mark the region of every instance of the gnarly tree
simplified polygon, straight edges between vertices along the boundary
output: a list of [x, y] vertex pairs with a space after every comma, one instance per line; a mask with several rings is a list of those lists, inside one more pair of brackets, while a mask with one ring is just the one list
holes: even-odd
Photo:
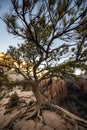
[[[44, 104], [48, 104], [48, 102], [43, 95], [42, 96], [39, 90], [39, 84], [43, 79], [54, 76], [58, 73], [59, 76], [61, 72], [62, 74], [67, 73], [71, 71], [72, 72], [74, 71], [73, 67], [78, 66], [76, 67], [80, 67], [79, 61], [83, 61], [82, 63], [86, 61], [87, 59], [87, 47], [86, 43], [87, 37], [87, 11], [86, 0], [33, 0], [11, 0], [12, 6], [10, 13], [8, 13], [1, 19], [6, 23], [8, 32], [18, 37], [20, 37], [24, 40], [24, 44], [19, 44], [17, 48], [12, 46], [10, 46], [7, 52], [10, 56], [14, 59], [11, 66], [10, 67], [14, 68], [18, 73], [22, 74], [25, 79], [25, 81], [23, 82], [29, 83], [32, 87], [32, 89], [39, 104], [39, 105]], [[62, 60], [62, 62], [59, 61]]]

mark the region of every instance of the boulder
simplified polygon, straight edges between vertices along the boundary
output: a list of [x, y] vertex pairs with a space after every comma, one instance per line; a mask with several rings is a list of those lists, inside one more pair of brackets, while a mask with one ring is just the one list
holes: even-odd
[[33, 120], [29, 120], [24, 123], [22, 128], [20, 129], [23, 130], [35, 130], [35, 122]]
[[35, 130], [42, 130], [42, 127], [45, 125], [42, 123], [38, 122], [36, 125], [36, 126]]
[[25, 122], [25, 120], [20, 120], [22, 121], [17, 121], [13, 127], [13, 130], [20, 130], [23, 126]]
[[61, 118], [61, 116], [56, 114], [55, 112], [52, 112], [44, 110], [42, 114], [44, 121], [44, 123], [54, 129], [59, 130], [68, 130], [67, 126], [66, 128], [65, 120]]

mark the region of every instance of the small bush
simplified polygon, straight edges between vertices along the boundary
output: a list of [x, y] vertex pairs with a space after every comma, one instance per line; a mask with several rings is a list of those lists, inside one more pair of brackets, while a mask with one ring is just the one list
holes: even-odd
[[12, 108], [13, 107], [17, 106], [19, 102], [19, 98], [16, 92], [15, 93], [11, 95], [8, 105], [8, 107]]

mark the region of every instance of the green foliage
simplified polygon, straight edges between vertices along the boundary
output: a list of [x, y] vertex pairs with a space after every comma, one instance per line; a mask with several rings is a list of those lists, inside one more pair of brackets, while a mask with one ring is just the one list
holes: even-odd
[[12, 94], [9, 100], [8, 107], [8, 108], [12, 108], [18, 105], [19, 101], [19, 98], [16, 92]]
[[0, 74], [0, 86], [2, 86], [3, 82], [9, 82], [8, 76], [6, 74], [2, 74], [1, 76]]
[[28, 84], [22, 84], [22, 87], [23, 91], [28, 91], [32, 90], [30, 85]]
[[[38, 84], [42, 79], [52, 76], [54, 76], [56, 72], [60, 74], [61, 73], [65, 74], [66, 73], [68, 74], [73, 73], [75, 68], [80, 67], [83, 65], [83, 60], [86, 65], [85, 61], [87, 61], [87, 45], [85, 48], [84, 45], [86, 44], [87, 38], [87, 9], [86, 0], [82, 1], [74, 0], [42, 0], [24, 0], [20, 2], [18, 1], [20, 0], [11, 0], [13, 11], [9, 13], [7, 13], [3, 20], [7, 26], [8, 32], [21, 38], [25, 41], [17, 47], [10, 46], [7, 52], [13, 59], [10, 66], [10, 63], [9, 66], [14, 68], [18, 73], [22, 74], [22, 75], [26, 80], [31, 81], [38, 81]], [[42, 73], [44, 73], [44, 76], [37, 76], [41, 74]], [[61, 43], [58, 41], [61, 40]]]

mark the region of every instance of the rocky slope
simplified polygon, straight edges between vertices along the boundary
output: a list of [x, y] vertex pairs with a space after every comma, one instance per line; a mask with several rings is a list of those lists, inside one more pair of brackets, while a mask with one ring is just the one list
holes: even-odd
[[[14, 89], [10, 92], [8, 92], [7, 88], [6, 90], [0, 93], [0, 97], [4, 97], [1, 99], [0, 100], [0, 130], [87, 130], [87, 120], [86, 120], [75, 115], [56, 105], [55, 104], [55, 108], [53, 107], [55, 109], [46, 108], [45, 107], [42, 111], [41, 109], [40, 118], [37, 114], [37, 107], [36, 100], [32, 92], [31, 91], [27, 91], [25, 92], [18, 89], [18, 86], [17, 89], [14, 90]], [[64, 90], [64, 94], [60, 93], [61, 87], [61, 86], [60, 82], [57, 82], [57, 83], [53, 81], [52, 84], [53, 88], [50, 89], [51, 94], [53, 94], [55, 95], [51, 95], [53, 98], [53, 100], [51, 99], [53, 102], [58, 100], [60, 99], [58, 98], [62, 96], [65, 99], [67, 91], [66, 92], [64, 86], [66, 85], [62, 86], [62, 90]], [[11, 95], [16, 92], [19, 98], [18, 103], [15, 105], [9, 108], [8, 105], [10, 98], [11, 100]], [[9, 75], [9, 79], [14, 81], [19, 79], [21, 80], [24, 78], [12, 72], [8, 72], [7, 75]], [[70, 109], [74, 110], [72, 111], [73, 113], [77, 114], [77, 112], [75, 113], [76, 109], [76, 105], [72, 105], [71, 99], [69, 103]], [[49, 101], [51, 97], [48, 96]], [[58, 97], [56, 99], [55, 101], [55, 97]], [[55, 92], [59, 92], [57, 93], [55, 94]], [[49, 94], [48, 92], [47, 94]], [[75, 107], [75, 111], [74, 109]], [[56, 91], [57, 90], [59, 91]], [[14, 105], [14, 102], [13, 103]]]
[[[29, 116], [37, 109], [36, 104], [36, 100], [32, 92], [31, 91], [27, 92], [24, 92], [17, 89], [17, 90], [11, 92], [7, 94], [6, 94], [4, 98], [0, 100], [0, 130], [87, 130], [87, 120], [85, 120], [77, 116], [70, 113], [62, 108], [59, 108], [61, 107], [57, 106], [60, 112], [61, 110], [61, 113], [57, 112], [58, 111], [51, 110], [47, 108], [41, 111], [41, 118], [44, 120], [40, 120], [38, 116], [34, 114], [34, 116]], [[19, 103], [15, 106], [11, 108], [8, 108], [7, 105], [11, 96], [14, 92], [16, 92], [18, 96], [19, 97], [20, 97]]]

